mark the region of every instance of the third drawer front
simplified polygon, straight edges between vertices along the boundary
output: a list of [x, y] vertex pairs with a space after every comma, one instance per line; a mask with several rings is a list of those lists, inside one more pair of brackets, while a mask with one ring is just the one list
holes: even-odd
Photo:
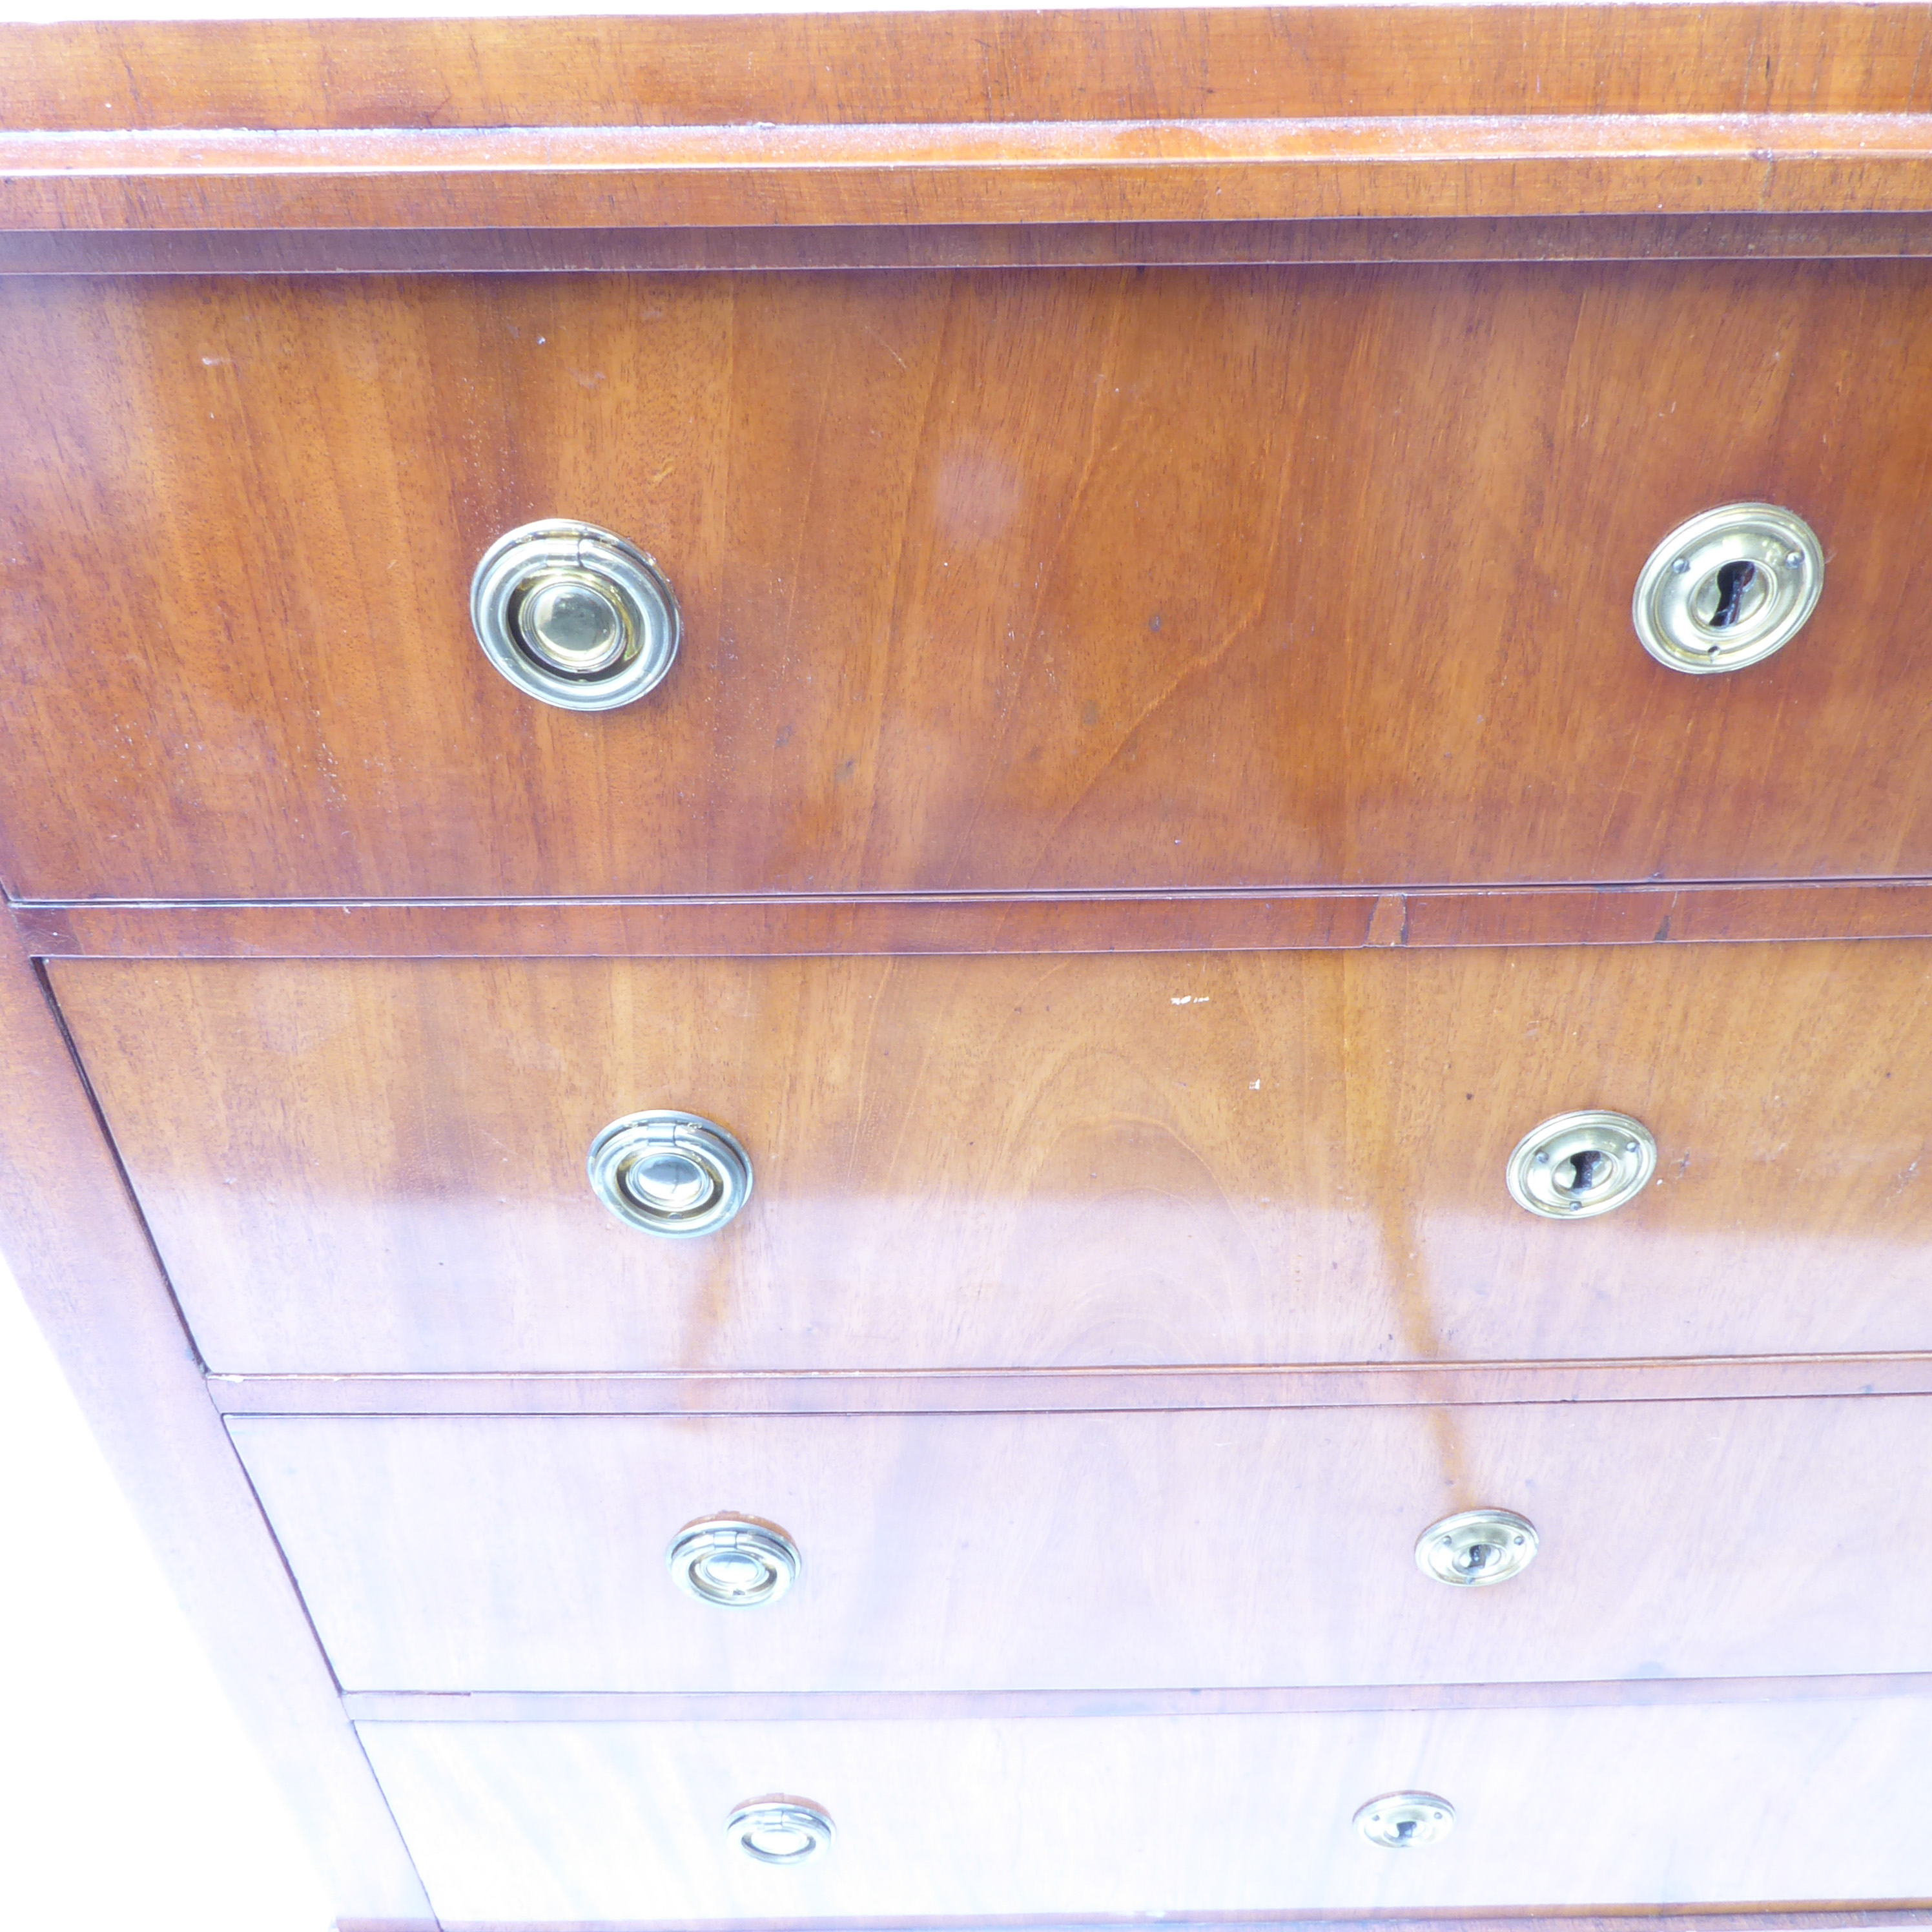
[[[761, 276], [23, 279], [0, 286], [10, 412], [0, 466], [0, 550], [13, 670], [0, 778], [0, 877], [16, 897], [418, 897], [1874, 876], [1932, 873], [1932, 658], [1918, 647], [1932, 580], [1932, 272], [1922, 262], [1774, 262]], [[499, 533], [542, 518], [598, 524], [654, 554], [684, 604], [684, 649], [663, 685], [628, 708], [589, 716], [533, 702], [490, 668], [470, 631], [470, 576]], [[1739, 500], [1771, 500], [1809, 521], [1829, 554], [1823, 602], [1776, 658], [1729, 676], [1679, 676], [1647, 657], [1631, 626], [1632, 590], [1648, 556], [1684, 518]]]
[[[458, 1691], [900, 1691], [1354, 1685], [1932, 1671], [1922, 1494], [1910, 1479], [1932, 1444], [1932, 1397], [1318, 1410], [846, 1417], [235, 1417], [230, 1425], [340, 1682], [350, 1690]], [[748, 1609], [702, 1603], [674, 1583], [666, 1550], [692, 1521], [724, 1512], [776, 1526], [799, 1553], [798, 1580], [777, 1600]], [[1445, 1585], [1418, 1567], [1418, 1538], [1445, 1516], [1473, 1508], [1506, 1508], [1531, 1522], [1540, 1547], [1521, 1575], [1482, 1588]]]
[[[636, 962], [54, 962], [51, 979], [205, 1360], [220, 1372], [898, 1370], [1677, 1356], [1932, 1348], [1932, 945], [1866, 944], [1012, 958]], [[755, 1182], [738, 1218], [703, 1239], [663, 1240], [621, 1223], [591, 1192], [586, 1150], [608, 1123], [646, 1108], [686, 1108], [722, 1124], [748, 1148]], [[1520, 1138], [1550, 1117], [1598, 1106], [1646, 1123], [1660, 1150], [1655, 1182], [1617, 1210], [1572, 1223], [1534, 1217], [1511, 1201], [1504, 1169]]]

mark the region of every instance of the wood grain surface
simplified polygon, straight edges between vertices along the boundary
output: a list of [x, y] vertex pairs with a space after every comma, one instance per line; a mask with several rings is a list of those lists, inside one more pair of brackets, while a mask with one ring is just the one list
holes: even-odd
[[[11, 616], [0, 808], [7, 885], [27, 898], [506, 896], [1884, 877], [1932, 873], [1932, 669], [1912, 645], [1932, 578], [1932, 315], [1919, 266], [1857, 262], [320, 281], [15, 280], [0, 292], [11, 438], [0, 464], [0, 579]], [[536, 705], [488, 667], [470, 632], [466, 588], [477, 556], [502, 528], [562, 513], [626, 532], [664, 564], [686, 608], [687, 645], [668, 681], [640, 706], [590, 717]], [[1682, 517], [1741, 497], [1785, 502], [1820, 530], [1831, 561], [1820, 614], [1776, 659], [1731, 676], [1686, 678], [1652, 662], [1630, 629], [1630, 589], [1649, 550]]]
[[[1923, 1349], [1932, 1346], [1932, 1287], [1925, 1268], [1932, 952], [1917, 944], [1342, 952], [1010, 960], [52, 964], [52, 983], [206, 1359], [218, 1371], [817, 1370], [1497, 1360]], [[584, 1153], [607, 1121], [667, 1105], [721, 1120], [750, 1148], [758, 1186], [744, 1214], [716, 1238], [662, 1243], [621, 1226], [589, 1193]], [[1509, 1151], [1540, 1120], [1582, 1106], [1613, 1106], [1647, 1121], [1662, 1150], [1658, 1182], [1637, 1203], [1600, 1220], [1559, 1225], [1516, 1208], [1502, 1179]]]
[[[1000, 1913], [1079, 1915], [1078, 1923], [1147, 1911], [1151, 1899], [1172, 1911], [1453, 1910], [1738, 1901], [1757, 1898], [1910, 1898], [1922, 1881], [1923, 1702], [1900, 1700], [1708, 1707], [1196, 1719], [758, 1724], [362, 1724], [362, 1732], [446, 1926], [504, 1919], [673, 1925], [708, 1921], [945, 1918], [962, 1927]], [[770, 1791], [801, 1794], [827, 1807], [840, 1835], [824, 1859], [796, 1871], [758, 1868], [727, 1845], [722, 1825], [735, 1804]], [[1358, 1804], [1390, 1791], [1421, 1788], [1450, 1798], [1459, 1815], [1450, 1838], [1410, 1855], [1379, 1851], [1350, 1829]]]
[[1899, 258], [1932, 255], [1932, 214], [1750, 214], [1681, 216], [1460, 218], [1426, 220], [1331, 219], [1301, 222], [1109, 223], [709, 229], [0, 230], [0, 274], [247, 274], [721, 272], [748, 270], [1345, 263], [1405, 261]]
[[1649, 945], [1932, 937], [1932, 881], [1906, 880], [1671, 886], [1467, 888], [1378, 893], [1328, 888], [1267, 894], [1238, 891], [1134, 894], [705, 897], [687, 900], [467, 902], [334, 902], [326, 904], [90, 902], [16, 906], [13, 915], [23, 945], [34, 956], [111, 958], [662, 958], [1098, 953], [1516, 946]]
[[[1438, 1684], [1932, 1672], [1916, 1486], [1898, 1480], [1932, 1438], [1932, 1402], [1923, 1398], [1123, 1414], [782, 1418], [232, 1418], [229, 1424], [340, 1681], [347, 1690], [838, 1693]], [[698, 1604], [672, 1582], [664, 1552], [686, 1522], [723, 1510], [778, 1523], [802, 1552], [800, 1581], [776, 1605], [747, 1613]], [[1413, 1552], [1426, 1527], [1458, 1510], [1507, 1507], [1533, 1522], [1542, 1547], [1522, 1577], [1484, 1588], [1453, 1588], [1422, 1574]]]
[[1388, 8], [1370, 5], [613, 18], [98, 22], [0, 26], [0, 126], [11, 129], [456, 128], [946, 122], [1454, 115], [1904, 112], [1932, 108], [1932, 17], [1922, 4], [1692, 4], [1406, 5], [1393, 32]]
[[1244, 220], [1764, 212], [1923, 212], [1932, 208], [1932, 115], [1839, 114], [1452, 116], [933, 124], [430, 130], [123, 131], [0, 135], [0, 225], [22, 230], [415, 228]]
[[[0, 1249], [82, 1409], [106, 1462], [268, 1771], [279, 1782], [332, 1903], [344, 1912], [402, 1932], [432, 1932], [427, 1900], [340, 1706], [326, 1662], [248, 1481], [208, 1396], [190, 1340], [40, 979], [2, 920], [0, 925]], [[17, 1560], [9, 1566], [9, 1588], [31, 1592], [36, 1580]]]
[[890, 1374], [853, 1370], [755, 1372], [213, 1374], [208, 1390], [220, 1410], [228, 1414], [734, 1416], [1241, 1410], [1552, 1402], [1565, 1404], [1932, 1395], [1932, 1353], [1829, 1353], [1520, 1362], [1403, 1362], [1256, 1367], [947, 1370]]

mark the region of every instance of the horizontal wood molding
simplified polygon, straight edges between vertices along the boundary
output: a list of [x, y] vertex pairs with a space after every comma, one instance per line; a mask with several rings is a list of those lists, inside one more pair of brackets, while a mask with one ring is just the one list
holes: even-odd
[[478, 1693], [345, 1692], [344, 1706], [356, 1722], [506, 1723], [909, 1721], [1290, 1715], [1335, 1712], [1420, 1712], [1723, 1704], [1907, 1696], [1932, 1700], [1932, 1673], [1874, 1673], [1778, 1678], [1648, 1678], [1616, 1681], [1142, 1690], [882, 1693]]
[[148, 275], [586, 273], [966, 268], [1346, 265], [1387, 262], [1910, 258], [1932, 255], [1932, 214], [1724, 215], [1464, 218], [1417, 220], [988, 224], [773, 228], [555, 229], [0, 230], [0, 274]]
[[1398, 892], [1334, 890], [1066, 896], [742, 897], [675, 900], [225, 904], [141, 903], [15, 904], [13, 916], [29, 954], [56, 958], [736, 957], [866, 954], [950, 955], [1710, 943], [1932, 937], [1932, 880], [1440, 889]]
[[0, 227], [26, 230], [494, 227], [1239, 220], [1855, 211], [1894, 213], [1932, 209], [1932, 113], [1409, 116], [1320, 119], [1062, 120], [1010, 123], [325, 130], [305, 132], [136, 130], [0, 134]]
[[1530, 1363], [1373, 1364], [1285, 1367], [889, 1373], [658, 1374], [211, 1375], [208, 1389], [224, 1414], [793, 1414], [1201, 1409], [1912, 1396], [1932, 1394], [1932, 1354], [1900, 1353]]
[[577, 124], [886, 124], [957, 121], [1312, 118], [1400, 115], [1905, 112], [1932, 109], [1932, 10], [1922, 4], [1782, 2], [1772, 4], [1411, 5], [1391, 32], [1388, 8], [1371, 5], [642, 18], [137, 22], [0, 26], [0, 127], [23, 128], [509, 128]]
[[[1277, 1927], [1306, 1932], [1382, 1925], [1400, 1925], [1408, 1932], [1523, 1932], [1526, 1928], [1548, 1926], [1571, 1932], [1709, 1932], [1715, 1926], [1730, 1932], [1865, 1932], [1865, 1929], [1932, 1924], [1932, 1905], [1862, 1902], [1840, 1908], [1821, 1905], [1713, 1906], [1688, 1912], [1612, 1907], [1596, 1911], [1502, 1912], [1475, 1918], [1397, 1910], [1347, 1918], [1333, 1914], [1286, 1913], [1209, 1916], [1190, 1912], [1166, 1913], [1156, 1918], [1032, 1918], [1020, 1920], [983, 1916], [950, 1921], [898, 1916], [888, 1920], [814, 1919], [796, 1921], [737, 1920], [669, 1927], [645, 1922], [598, 1922], [594, 1926], [440, 1922], [440, 1932], [978, 1932], [978, 1928], [1044, 1932], [1145, 1932], [1150, 1925], [1163, 1932], [1262, 1932]], [[416, 1932], [415, 1922], [342, 1920], [337, 1932]]]

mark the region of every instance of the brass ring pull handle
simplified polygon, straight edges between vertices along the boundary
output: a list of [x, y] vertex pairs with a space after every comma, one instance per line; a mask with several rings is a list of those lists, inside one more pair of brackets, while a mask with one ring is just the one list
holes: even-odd
[[832, 1820], [823, 1808], [809, 1800], [778, 1795], [748, 1801], [734, 1809], [727, 1822], [727, 1835], [747, 1856], [761, 1864], [789, 1868], [802, 1864], [828, 1848], [836, 1834]]
[[581, 523], [551, 519], [505, 532], [487, 550], [472, 579], [471, 613], [477, 636], [490, 662], [518, 688], [547, 704], [578, 712], [603, 711], [631, 704], [653, 689], [669, 672], [682, 640], [682, 616], [669, 583], [651, 558], [622, 538]]
[[1517, 1203], [1534, 1214], [1559, 1220], [1586, 1218], [1614, 1210], [1634, 1198], [1649, 1182], [1657, 1166], [1658, 1151], [1654, 1138], [1642, 1124], [1626, 1115], [1599, 1110], [1587, 1110], [1556, 1116], [1533, 1129], [1511, 1153], [1506, 1169], [1506, 1184]]
[[1672, 669], [1700, 676], [1741, 669], [1769, 657], [1796, 635], [1814, 613], [1823, 588], [1825, 559], [1820, 541], [1803, 519], [1776, 506], [1748, 502], [1718, 507], [1692, 518], [1672, 532], [1654, 551], [1640, 575], [1633, 598], [1633, 620], [1640, 640], [1652, 657]]
[[589, 1150], [587, 1166], [590, 1186], [607, 1208], [628, 1225], [661, 1238], [691, 1238], [714, 1233], [735, 1216], [750, 1197], [754, 1179], [749, 1156], [734, 1136], [718, 1124], [685, 1112], [661, 1109], [626, 1116], [610, 1124], [597, 1135]]
[[790, 1535], [775, 1524], [737, 1515], [716, 1515], [688, 1523], [676, 1534], [667, 1552], [667, 1564], [678, 1586], [701, 1602], [720, 1607], [757, 1609], [773, 1603], [787, 1593], [802, 1568], [799, 1548]]

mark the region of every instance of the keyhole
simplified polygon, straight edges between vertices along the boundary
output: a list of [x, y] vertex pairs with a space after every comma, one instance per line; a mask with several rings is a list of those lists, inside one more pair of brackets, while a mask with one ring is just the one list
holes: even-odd
[[1745, 595], [1756, 580], [1758, 566], [1750, 562], [1739, 560], [1724, 563], [1716, 574], [1717, 607], [1708, 620], [1708, 628], [1726, 628], [1736, 623], [1743, 613]]
[[1599, 1172], [1607, 1162], [1610, 1156], [1598, 1150], [1587, 1149], [1576, 1152], [1564, 1165], [1569, 1175], [1566, 1180], [1563, 1169], [1559, 1169], [1556, 1178], [1558, 1187], [1564, 1192], [1575, 1194], [1586, 1192], [1595, 1184]]
[[1406, 1844], [1412, 1839], [1417, 1828], [1417, 1821], [1412, 1819], [1405, 1819], [1396, 1822], [1395, 1827], [1395, 1836], [1397, 1844]]

